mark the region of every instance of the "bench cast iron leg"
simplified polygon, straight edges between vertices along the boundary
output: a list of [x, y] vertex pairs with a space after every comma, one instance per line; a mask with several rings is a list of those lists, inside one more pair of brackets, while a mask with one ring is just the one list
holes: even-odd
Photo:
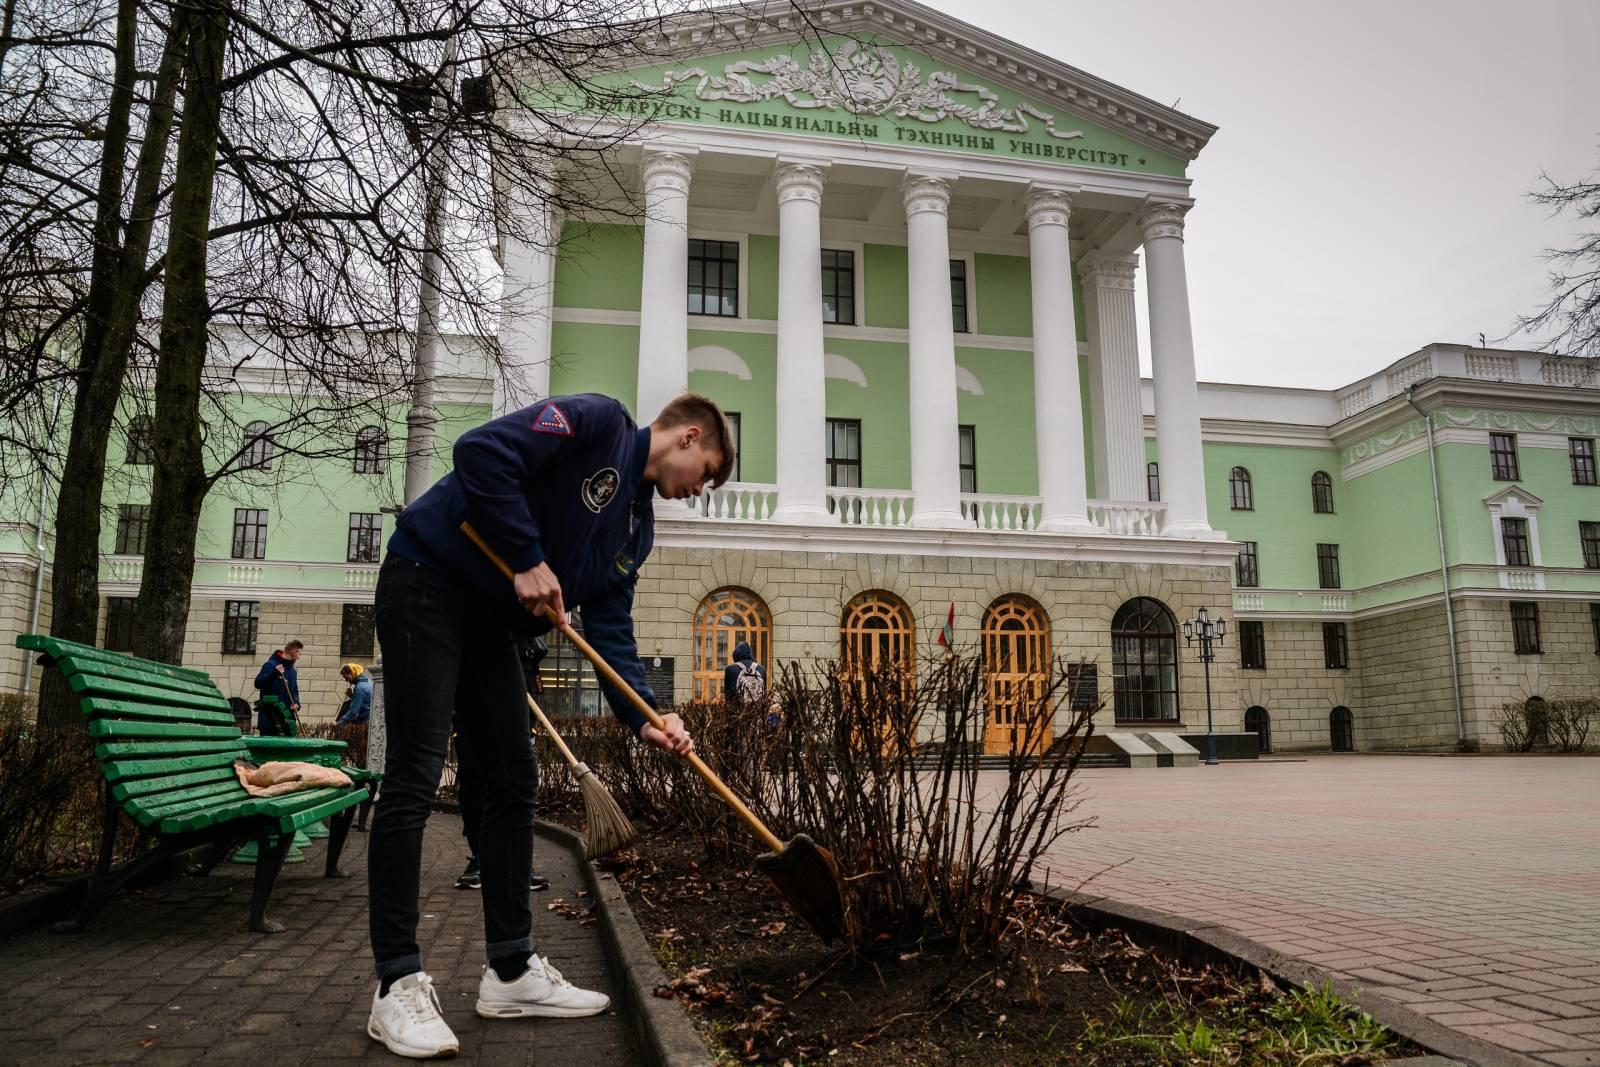
[[266, 906], [285, 857], [293, 841], [295, 835], [291, 832], [263, 832], [257, 839], [258, 850], [256, 863], [249, 929], [258, 933], [280, 933], [286, 928], [281, 924], [265, 917]]
[[350, 878], [349, 873], [340, 869], [338, 863], [341, 853], [356, 812], [356, 807], [350, 807], [339, 812], [330, 820], [325, 871], [325, 878]]

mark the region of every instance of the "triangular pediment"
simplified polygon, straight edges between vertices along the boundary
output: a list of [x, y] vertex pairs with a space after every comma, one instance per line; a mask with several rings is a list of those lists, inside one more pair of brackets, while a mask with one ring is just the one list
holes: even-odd
[[1485, 505], [1489, 507], [1501, 507], [1510, 503], [1514, 508], [1529, 509], [1537, 508], [1543, 504], [1542, 499], [1520, 487], [1516, 485], [1511, 485], [1484, 498]]
[[645, 42], [645, 53], [676, 57], [673, 61], [630, 70], [612, 83], [647, 92], [624, 109], [661, 120], [852, 138], [923, 148], [941, 148], [1178, 177], [1215, 131], [1213, 126], [909, 0], [865, 4], [837, 2], [806, 3], [802, 12], [786, 1], [679, 16], [665, 23], [659, 37]]

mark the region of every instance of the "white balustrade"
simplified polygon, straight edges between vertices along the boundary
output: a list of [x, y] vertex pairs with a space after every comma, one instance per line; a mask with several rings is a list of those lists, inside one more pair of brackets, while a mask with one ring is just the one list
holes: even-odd
[[1574, 357], [1549, 357], [1542, 360], [1540, 370], [1541, 379], [1545, 384], [1586, 387], [1594, 385], [1594, 362], [1589, 359]]
[[1388, 394], [1392, 396], [1404, 392], [1408, 386], [1435, 376], [1435, 371], [1431, 354], [1425, 353], [1418, 357], [1403, 363], [1387, 373]]
[[1322, 610], [1328, 612], [1344, 612], [1349, 610], [1349, 594], [1323, 594], [1322, 599]]
[[1087, 503], [1090, 522], [1106, 534], [1117, 536], [1158, 536], [1163, 526], [1166, 507], [1164, 502], [1133, 502], [1092, 500]]
[[378, 578], [378, 567], [374, 566], [368, 568], [350, 568], [345, 570], [343, 583], [345, 588], [349, 589], [370, 590], [375, 589]]
[[1468, 377], [1481, 380], [1513, 382], [1519, 380], [1519, 362], [1515, 356], [1484, 353], [1468, 352], [1465, 357], [1465, 366]]
[[264, 574], [264, 568], [260, 566], [230, 565], [227, 571], [227, 580], [230, 585], [262, 585]]
[[1264, 610], [1265, 600], [1264, 594], [1258, 593], [1236, 593], [1234, 595], [1234, 612], [1258, 612]]
[[1501, 570], [1501, 586], [1506, 589], [1527, 591], [1543, 589], [1544, 585], [1541, 574], [1535, 570], [1509, 569]]
[[1043, 502], [1042, 498], [1028, 496], [961, 494], [961, 511], [964, 522], [978, 529], [1001, 531], [1032, 531], [1038, 529]]
[[1371, 406], [1374, 402], [1372, 385], [1368, 383], [1356, 389], [1352, 389], [1340, 394], [1338, 400], [1340, 407], [1341, 416], [1348, 418]]
[[829, 512], [835, 516], [840, 524], [874, 527], [897, 527], [909, 525], [915, 493], [908, 491], [846, 488], [832, 487], [827, 490], [827, 504]]
[[113, 557], [106, 560], [108, 574], [112, 581], [127, 583], [138, 583], [142, 580], [143, 558], [133, 558], [121, 559]]

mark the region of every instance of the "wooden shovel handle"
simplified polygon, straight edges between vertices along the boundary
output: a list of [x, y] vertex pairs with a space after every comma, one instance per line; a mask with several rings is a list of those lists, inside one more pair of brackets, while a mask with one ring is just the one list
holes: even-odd
[[[576, 647], [608, 683], [624, 694], [652, 726], [664, 732], [665, 724], [659, 713], [652, 707], [563, 619], [547, 608], [546, 615], [566, 639]], [[718, 796], [734, 810], [774, 853], [782, 853], [784, 845], [697, 754], [691, 752], [685, 757]], [[462, 522], [460, 529], [509, 580], [516, 576], [508, 564], [487, 544], [469, 522]], [[560, 747], [566, 752], [565, 744]]]

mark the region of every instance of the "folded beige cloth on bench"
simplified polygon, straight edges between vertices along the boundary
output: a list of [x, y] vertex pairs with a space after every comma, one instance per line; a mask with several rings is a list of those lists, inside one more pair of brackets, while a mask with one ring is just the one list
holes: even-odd
[[240, 783], [253, 797], [274, 797], [308, 789], [351, 786], [351, 779], [339, 769], [306, 762], [275, 761], [252, 767], [239, 761], [234, 764]]

